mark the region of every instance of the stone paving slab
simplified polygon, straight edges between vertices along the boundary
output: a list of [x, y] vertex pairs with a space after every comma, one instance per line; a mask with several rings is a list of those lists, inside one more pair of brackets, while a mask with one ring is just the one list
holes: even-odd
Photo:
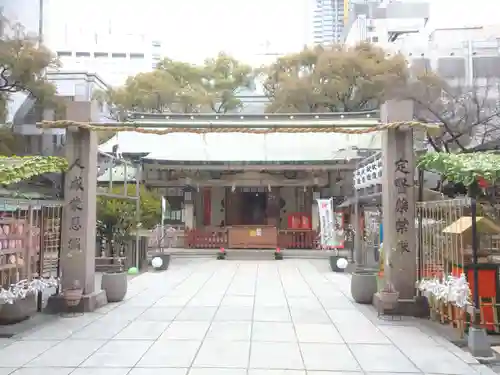
[[58, 318], [12, 339], [0, 339], [0, 375], [161, 375], [466, 375], [492, 375], [492, 371], [478, 363], [472, 356], [453, 345], [412, 318], [395, 321], [379, 320], [371, 307], [356, 305], [350, 296], [350, 280], [348, 275], [329, 272], [327, 261], [299, 259], [279, 261], [219, 261], [202, 259], [172, 261], [169, 271], [158, 273], [147, 273], [130, 280], [126, 298], [122, 303], [108, 305], [96, 312], [69, 318]]

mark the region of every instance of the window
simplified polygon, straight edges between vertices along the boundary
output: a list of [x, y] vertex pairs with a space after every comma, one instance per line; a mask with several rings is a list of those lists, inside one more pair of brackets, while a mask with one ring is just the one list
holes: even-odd
[[152, 41], [152, 46], [155, 47], [161, 47], [161, 42], [159, 41]]
[[72, 52], [66, 51], [58, 51], [57, 54], [58, 57], [70, 57], [72, 56]]
[[145, 55], [142, 53], [130, 53], [130, 59], [144, 59]]
[[367, 30], [368, 32], [372, 32], [375, 31], [375, 27], [373, 26], [367, 26]]
[[378, 36], [375, 36], [371, 38], [371, 41], [374, 43], [378, 43], [379, 39]]
[[109, 56], [110, 55], [106, 52], [95, 52], [94, 55], [95, 58], [108, 58]]
[[76, 52], [75, 56], [78, 58], [81, 58], [90, 57], [90, 53], [88, 52]]
[[127, 57], [126, 53], [112, 53], [112, 58], [125, 58]]

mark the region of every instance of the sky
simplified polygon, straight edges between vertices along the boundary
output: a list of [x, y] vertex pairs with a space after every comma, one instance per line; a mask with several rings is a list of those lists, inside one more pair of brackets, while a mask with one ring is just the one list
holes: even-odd
[[475, 26], [483, 24], [500, 24], [498, 16], [500, 13], [500, 0], [430, 0], [431, 12], [429, 23], [429, 27], [441, 28], [463, 26]]
[[[307, 30], [309, 20], [308, 9], [311, 0], [206, 0], [184, 0], [175, 2], [175, 11], [171, 13], [167, 12], [157, 15], [162, 19], [155, 23], [159, 33], [162, 37], [165, 50], [175, 57], [190, 57], [190, 59], [199, 59], [222, 50], [241, 57], [248, 57], [265, 51], [265, 46], [269, 44], [269, 52], [291, 52], [300, 48], [309, 41]], [[166, 2], [172, 4], [171, 0]]]
[[[312, 12], [315, 0], [183, 0], [165, 0], [161, 2], [153, 0], [142, 0], [143, 2], [151, 1], [150, 12], [158, 17], [157, 21], [149, 23], [157, 29], [156, 33], [161, 37], [165, 50], [172, 57], [196, 61], [223, 50], [247, 61], [260, 54], [267, 52], [286, 53], [298, 50], [304, 45], [310, 43], [311, 34]], [[428, 28], [460, 27], [464, 25], [471, 26], [500, 23], [498, 16], [500, 12], [500, 0], [429, 0], [431, 13]], [[160, 7], [165, 11], [159, 11]]]
[[[288, 53], [298, 50], [304, 45], [310, 42], [314, 0], [141, 0], [71, 0], [45, 0], [46, 8], [59, 9], [59, 16], [74, 28], [89, 29], [89, 20], [93, 20], [94, 27], [107, 29], [110, 24], [115, 32], [149, 34], [163, 43], [163, 53], [173, 58], [197, 62], [222, 50], [248, 61], [262, 53]], [[432, 8], [428, 28], [456, 27], [465, 25], [492, 24], [500, 22], [497, 18], [500, 13], [500, 0], [429, 0]], [[35, 8], [40, 0], [0, 0], [0, 5], [9, 8]], [[85, 4], [75, 12], [75, 6], [78, 2]], [[54, 35], [62, 34], [62, 30], [55, 30]]]

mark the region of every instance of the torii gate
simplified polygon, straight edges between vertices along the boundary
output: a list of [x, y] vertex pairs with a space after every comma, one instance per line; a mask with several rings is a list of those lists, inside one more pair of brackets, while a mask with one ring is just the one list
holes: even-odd
[[[223, 132], [238, 132], [262, 134], [277, 132], [299, 133], [314, 132], [325, 133], [364, 134], [383, 130], [382, 150], [384, 170], [383, 201], [384, 223], [384, 248], [395, 249], [404, 245], [404, 250], [392, 259], [393, 272], [387, 272], [389, 280], [399, 292], [402, 299], [412, 299], [415, 294], [416, 268], [416, 247], [415, 218], [415, 199], [413, 189], [406, 189], [405, 196], [408, 206], [403, 219], [409, 224], [401, 228], [396, 205], [402, 187], [394, 183], [400, 179], [399, 174], [404, 173], [405, 180], [411, 185], [414, 181], [415, 162], [413, 148], [413, 130], [416, 126], [426, 129], [437, 127], [433, 125], [424, 125], [413, 121], [413, 104], [408, 101], [388, 101], [380, 108], [380, 120], [373, 117], [373, 113], [315, 114], [280, 114], [258, 115], [260, 121], [236, 121], [234, 115], [201, 114], [186, 115], [166, 114], [164, 121], [152, 123], [94, 123], [87, 121], [91, 116], [91, 102], [69, 103], [75, 109], [67, 111], [67, 121], [44, 121], [38, 125], [43, 128], [66, 128], [66, 157], [71, 168], [65, 177], [65, 198], [61, 256], [62, 288], [71, 288], [77, 281], [84, 290], [83, 303], [84, 311], [93, 311], [107, 302], [104, 292], [95, 290], [95, 258], [97, 158], [98, 145], [96, 131], [135, 131], [154, 134], [166, 134], [176, 132], [195, 132], [200, 133]], [[78, 217], [78, 231], [71, 225]], [[75, 199], [80, 203], [77, 207], [74, 203]], [[245, 115], [237, 115], [243, 120]], [[250, 115], [253, 120], [258, 116]], [[364, 115], [364, 120], [358, 120]]]

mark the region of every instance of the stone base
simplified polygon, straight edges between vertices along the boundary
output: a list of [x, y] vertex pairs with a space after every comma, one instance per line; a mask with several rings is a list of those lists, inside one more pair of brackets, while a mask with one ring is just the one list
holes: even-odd
[[485, 330], [481, 328], [470, 327], [468, 334], [468, 347], [472, 355], [477, 358], [493, 358], [493, 352], [491, 348], [489, 340]]
[[56, 314], [59, 313], [64, 313], [69, 311], [74, 312], [92, 312], [108, 303], [107, 301], [106, 294], [103, 290], [100, 290], [90, 294], [83, 295], [81, 300], [78, 306], [73, 307], [69, 310], [62, 294], [53, 295], [49, 297], [46, 308], [44, 312]]
[[[398, 306], [394, 310], [390, 310], [392, 315], [396, 315], [418, 317], [423, 317], [428, 316], [429, 311], [427, 302], [426, 298], [416, 297], [413, 299], [398, 299]], [[383, 314], [384, 312], [378, 309], [382, 309], [382, 304], [379, 293], [375, 293], [373, 297], [373, 305], [379, 313]]]

